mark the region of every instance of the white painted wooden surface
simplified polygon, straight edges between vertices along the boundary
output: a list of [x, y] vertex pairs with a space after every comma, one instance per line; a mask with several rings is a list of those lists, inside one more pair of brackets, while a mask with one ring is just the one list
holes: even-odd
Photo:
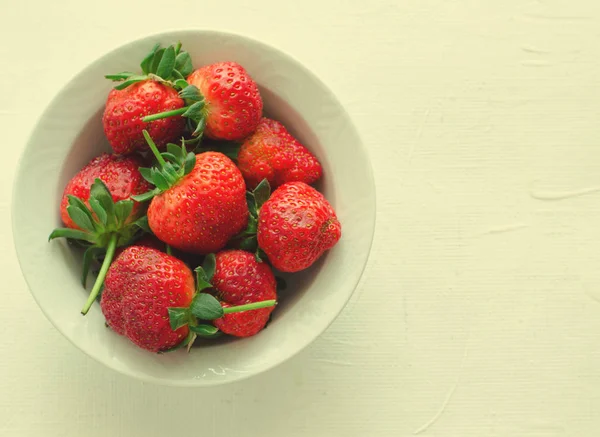
[[[179, 2], [103, 2], [1, 0], [0, 27], [0, 126], [3, 162], [0, 185], [3, 298], [0, 304], [0, 436], [163, 436], [167, 435], [325, 437], [433, 436], [444, 437], [516, 436], [522, 437], [597, 436], [600, 428], [600, 72], [600, 2], [592, 0], [344, 0]], [[306, 351], [273, 371], [238, 384], [206, 390], [185, 390], [146, 385], [112, 373], [84, 356], [51, 327], [30, 297], [15, 259], [10, 226], [10, 199], [15, 163], [34, 120], [62, 84], [93, 59], [122, 42], [150, 32], [181, 27], [213, 27], [248, 34], [290, 52], [328, 83], [351, 113], [371, 152], [378, 190], [378, 226], [369, 265], [354, 298], [335, 324]]]

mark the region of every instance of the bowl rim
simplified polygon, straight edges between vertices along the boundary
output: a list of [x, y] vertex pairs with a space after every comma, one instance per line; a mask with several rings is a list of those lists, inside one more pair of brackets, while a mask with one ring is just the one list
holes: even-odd
[[[11, 206], [11, 225], [13, 237], [13, 244], [21, 272], [29, 291], [38, 307], [53, 327], [77, 349], [100, 364], [116, 373], [124, 375], [136, 380], [163, 386], [182, 387], [207, 387], [231, 384], [262, 374], [282, 364], [297, 355], [324, 333], [338, 317], [348, 303], [360, 283], [370, 259], [377, 221], [377, 199], [376, 186], [372, 164], [368, 151], [352, 118], [337, 96], [319, 77], [292, 55], [275, 44], [268, 43], [258, 38], [224, 28], [194, 27], [166, 28], [158, 32], [145, 33], [129, 39], [123, 44], [116, 45], [104, 51], [93, 60], [65, 80], [39, 114], [19, 155], [13, 179]], [[277, 52], [286, 57], [299, 69], [324, 88], [338, 104], [344, 116], [348, 119], [364, 155], [366, 172], [365, 179], [372, 188], [371, 211], [369, 219], [372, 224], [370, 228], [368, 248], [360, 273], [343, 303], [332, 318], [310, 339], [299, 344], [294, 351], [268, 363], [253, 372], [243, 373], [227, 380], [214, 380], [196, 379], [182, 380], [159, 378], [127, 368], [115, 368], [106, 361], [77, 344], [48, 313], [40, 303], [30, 284], [24, 270], [16, 238], [16, 205], [18, 181], [22, 176], [22, 169], [26, 153], [38, 127], [56, 100], [68, 87], [73, 80], [98, 64], [107, 56], [115, 51], [151, 38], [164, 39], [176, 33], [197, 33], [230, 36], [238, 38]]]

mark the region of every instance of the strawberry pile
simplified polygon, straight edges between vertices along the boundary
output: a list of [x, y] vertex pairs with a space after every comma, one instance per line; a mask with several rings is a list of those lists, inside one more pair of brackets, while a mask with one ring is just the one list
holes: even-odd
[[309, 267], [341, 239], [341, 226], [334, 210], [322, 194], [311, 186], [322, 177], [322, 168], [317, 158], [278, 121], [265, 117], [259, 88], [244, 67], [234, 62], [219, 62], [194, 69], [191, 57], [178, 43], [162, 49], [158, 44], [140, 63], [141, 71], [106, 75], [117, 84], [109, 93], [102, 118], [104, 133], [113, 151], [94, 158], [66, 184], [60, 206], [60, 216], [64, 225], [50, 233], [50, 239], [65, 238], [73, 245], [82, 249], [82, 284], [85, 289], [90, 271], [98, 269], [92, 289], [81, 313], [85, 314], [98, 301], [109, 328], [150, 352], [164, 352], [192, 345], [197, 337], [212, 338], [223, 334], [238, 337], [256, 336], [267, 324], [278, 300], [276, 271], [297, 272]]

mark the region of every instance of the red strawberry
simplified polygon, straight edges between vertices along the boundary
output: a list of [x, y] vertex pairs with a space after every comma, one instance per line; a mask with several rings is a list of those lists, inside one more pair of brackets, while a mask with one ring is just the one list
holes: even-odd
[[165, 253], [148, 247], [130, 246], [117, 257], [109, 268], [101, 301], [101, 307], [108, 325], [118, 333], [127, 337], [141, 348], [154, 352], [162, 351], [178, 345], [186, 338], [189, 332], [188, 326], [182, 326], [175, 330], [171, 329], [168, 308], [173, 307], [187, 307], [191, 303], [195, 288], [192, 272], [183, 262]]
[[187, 78], [188, 82], [198, 88], [206, 100], [206, 123], [205, 131], [207, 136], [214, 139], [235, 140], [241, 140], [253, 132], [260, 121], [263, 108], [263, 102], [257, 85], [242, 66], [234, 62], [219, 62], [197, 69]]
[[274, 267], [285, 272], [295, 272], [308, 268], [327, 250], [333, 247], [341, 237], [341, 226], [332, 207], [322, 194], [303, 182], [292, 182], [280, 186], [260, 208], [258, 215], [258, 227], [257, 231], [258, 245], [265, 253]]
[[245, 194], [245, 185], [242, 175], [231, 159], [218, 152], [207, 152], [196, 155], [186, 152], [185, 147], [169, 146], [169, 154], [164, 155], [169, 159], [177, 158], [176, 162], [167, 162], [159, 152], [149, 136], [145, 133], [148, 142], [159, 162], [159, 168], [142, 170], [147, 178], [154, 181], [157, 189], [136, 198], [141, 201], [153, 197], [148, 210], [148, 224], [153, 233], [162, 241], [182, 251], [200, 254], [215, 252], [223, 248], [230, 239], [246, 227], [248, 218], [248, 210]]
[[[103, 118], [105, 133], [115, 153], [124, 154], [148, 149], [141, 130], [146, 129], [151, 133], [159, 148], [170, 142], [177, 141], [183, 136], [186, 120], [180, 116], [186, 109], [181, 110], [186, 104], [183, 98], [177, 92], [189, 85], [182, 79], [193, 71], [192, 62], [188, 53], [181, 49], [181, 43], [162, 48], [157, 43], [140, 64], [142, 74], [126, 72], [104, 76], [119, 83], [109, 94]], [[154, 119], [151, 116], [166, 111], [172, 118], [159, 117]]]
[[163, 147], [169, 142], [177, 141], [183, 136], [185, 125], [185, 119], [180, 116], [160, 119], [148, 122], [141, 120], [146, 116], [171, 110], [175, 110], [183, 107], [185, 103], [176, 90], [168, 86], [153, 80], [145, 80], [133, 84], [121, 90], [113, 89], [109, 93], [103, 117], [104, 132], [115, 153], [120, 154], [128, 154], [138, 150], [146, 150], [147, 146], [142, 133], [145, 128], [149, 131], [159, 148]]
[[187, 106], [176, 111], [168, 111], [147, 117], [143, 120], [149, 121], [176, 115], [182, 115], [190, 119], [194, 128], [193, 136], [199, 141], [204, 131], [208, 137], [213, 139], [239, 141], [251, 134], [256, 128], [262, 115], [263, 102], [257, 85], [242, 66], [234, 62], [219, 62], [198, 69], [188, 76], [187, 80], [189, 86], [184, 82], [175, 82], [181, 86], [186, 86], [180, 91], [180, 96], [185, 99]]
[[[212, 282], [217, 295], [222, 299], [224, 308], [268, 300], [273, 300], [277, 298], [275, 278], [269, 266], [265, 263], [258, 263], [253, 254], [240, 250], [230, 250], [221, 252], [216, 255], [216, 265]], [[227, 314], [221, 318], [214, 320], [215, 326], [225, 333], [239, 337], [248, 337], [256, 334], [264, 328], [274, 307], [269, 307], [250, 311]]]
[[301, 181], [311, 185], [321, 177], [322, 168], [316, 157], [289, 133], [281, 123], [267, 118], [262, 118], [255, 132], [242, 143], [238, 156], [238, 165], [250, 189], [255, 188], [263, 179], [267, 179], [271, 187], [275, 188], [287, 182]]
[[[103, 154], [93, 159], [70, 180], [64, 190], [60, 207], [61, 218], [65, 226], [74, 229], [80, 229], [69, 216], [67, 209], [69, 202], [68, 196], [75, 196], [85, 203], [89, 208], [90, 188], [97, 177], [105, 183], [111, 194], [114, 202], [127, 199], [134, 195], [139, 195], [149, 190], [150, 184], [144, 180], [138, 169], [142, 162], [136, 157], [120, 157], [108, 154]], [[141, 210], [141, 205], [136, 202], [131, 212], [129, 221], [136, 218]]]

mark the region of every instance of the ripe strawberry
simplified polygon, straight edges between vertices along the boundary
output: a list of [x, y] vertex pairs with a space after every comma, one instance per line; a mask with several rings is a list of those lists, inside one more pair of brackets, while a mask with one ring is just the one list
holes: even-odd
[[262, 114], [263, 102], [256, 84], [242, 66], [234, 62], [218, 62], [195, 70], [187, 79], [190, 84], [196, 86], [205, 98], [207, 111], [205, 131], [208, 137], [216, 139], [233, 140], [241, 140], [253, 132], [258, 124]]
[[170, 111], [147, 117], [143, 120], [149, 121], [180, 114], [192, 121], [195, 128], [193, 135], [199, 139], [204, 131], [209, 138], [234, 141], [241, 140], [251, 134], [256, 128], [262, 116], [263, 102], [257, 85], [242, 66], [234, 62], [218, 62], [195, 70], [186, 80], [191, 85], [185, 88], [179, 93], [189, 105], [177, 111]]
[[333, 247], [341, 237], [341, 226], [332, 207], [322, 194], [303, 182], [291, 182], [277, 188], [264, 204], [259, 205], [257, 232], [258, 245], [264, 252], [274, 267], [285, 272], [295, 272], [308, 268], [327, 250]]
[[310, 185], [318, 180], [322, 173], [322, 168], [318, 160], [297, 140], [292, 136], [282, 124], [272, 119], [262, 118], [255, 132], [242, 143], [237, 159], [238, 165], [250, 189], [255, 188], [263, 179], [267, 179], [271, 187], [275, 188], [287, 182], [300, 181]]
[[142, 120], [145, 116], [181, 108], [185, 105], [184, 99], [180, 98], [177, 91], [171, 87], [153, 80], [145, 80], [133, 84], [121, 90], [112, 89], [109, 94], [102, 120], [105, 134], [115, 153], [120, 154], [128, 154], [138, 150], [146, 150], [147, 146], [141, 130], [146, 129], [150, 132], [159, 148], [163, 148], [168, 142], [177, 141], [183, 136], [185, 125], [185, 119], [180, 116], [166, 118], [148, 122]]
[[[145, 128], [150, 132], [159, 148], [164, 147], [168, 142], [177, 141], [183, 136], [186, 121], [181, 115], [180, 109], [185, 106], [185, 102], [177, 92], [188, 85], [183, 79], [193, 71], [190, 55], [181, 49], [181, 44], [172, 45], [162, 49], [158, 43], [140, 64], [143, 74], [139, 75], [128, 72], [124, 72], [106, 76], [107, 80], [120, 81], [109, 94], [103, 118], [104, 131], [115, 153], [122, 154], [132, 153], [136, 150], [148, 150], [142, 132]], [[146, 117], [166, 111], [171, 113], [172, 118], [144, 119]]]
[[[218, 297], [224, 302], [223, 307], [227, 308], [233, 305], [239, 305], [277, 299], [276, 286], [276, 281], [270, 267], [265, 263], [259, 263], [252, 254], [241, 250], [229, 250], [220, 252], [216, 256], [216, 266], [212, 280], [213, 285]], [[227, 334], [239, 337], [248, 337], [256, 334], [266, 326], [274, 306], [257, 310], [226, 314], [221, 318], [214, 320], [215, 326]]]
[[245, 194], [245, 185], [242, 175], [233, 162], [223, 154], [216, 152], [207, 152], [196, 155], [186, 152], [185, 145], [180, 148], [173, 144], [169, 144], [167, 153], [161, 155], [149, 135], [143, 132], [159, 163], [159, 167], [152, 169], [140, 169], [145, 178], [156, 185], [156, 189], [135, 198], [140, 201], [152, 198], [148, 211], [148, 224], [153, 233], [162, 241], [182, 251], [200, 254], [204, 254], [217, 251], [224, 247], [229, 240], [245, 228], [248, 220], [248, 210]]
[[[219, 329], [212, 325], [198, 322], [212, 320], [232, 329], [224, 331], [247, 336], [252, 335], [262, 329], [267, 320], [261, 321], [266, 311], [270, 312], [276, 303], [276, 299], [259, 300], [261, 296], [270, 297], [276, 297], [271, 284], [274, 280], [269, 269], [248, 267], [246, 260], [231, 252], [217, 262], [214, 254], [206, 255], [203, 266], [195, 269], [197, 281], [195, 294], [189, 306], [168, 307], [168, 311], [171, 329], [175, 331], [187, 325], [191, 333], [184, 342], [180, 343], [178, 347], [187, 345], [188, 351], [197, 337], [211, 338], [220, 334]], [[221, 285], [226, 284], [227, 290], [235, 295], [237, 291], [248, 292], [249, 299], [244, 298], [234, 299], [241, 301], [251, 300], [253, 302], [234, 305], [219, 302], [212, 294], [201, 291], [213, 288], [212, 281], [217, 269], [226, 277], [221, 280], [217, 279]], [[256, 274], [256, 277], [239, 277], [233, 272], [235, 268], [241, 269], [236, 272], [251, 275]], [[253, 280], [259, 291], [250, 291], [250, 285], [244, 283]], [[238, 326], [240, 321], [248, 320], [248, 325], [244, 327]], [[233, 318], [230, 323], [228, 317], [243, 314], [241, 318]], [[228, 261], [230, 255], [234, 258], [232, 263]], [[250, 254], [253, 262], [257, 264]]]
[[[198, 283], [195, 288], [192, 272], [181, 260], [151, 247], [129, 246], [117, 257], [108, 270], [101, 299], [101, 308], [107, 323], [115, 332], [128, 338], [139, 347], [154, 352], [160, 352], [188, 345], [188, 351], [196, 336], [211, 337], [218, 333], [218, 329], [211, 325], [199, 324], [197, 320], [213, 320], [236, 312], [267, 308], [277, 304], [274, 300], [265, 301], [225, 308], [212, 296], [206, 293], [199, 293], [205, 288], [210, 287], [205, 272], [202, 268], [197, 269]], [[214, 264], [214, 256], [207, 258]]]
[[187, 337], [189, 329], [186, 325], [173, 330], [170, 325], [168, 307], [188, 307], [192, 301], [195, 288], [192, 272], [183, 262], [163, 252], [147, 247], [131, 246], [126, 249], [114, 260], [107, 273], [101, 300], [101, 307], [108, 325], [118, 333], [127, 337], [141, 348], [154, 352], [162, 351], [174, 347]]
[[[97, 177], [105, 183], [111, 194], [114, 202], [127, 199], [134, 195], [141, 194], [149, 190], [150, 186], [143, 178], [138, 169], [142, 163], [137, 157], [120, 157], [109, 154], [103, 154], [93, 159], [74, 176], [67, 184], [64, 190], [60, 207], [61, 219], [67, 228], [80, 229], [73, 221], [68, 214], [69, 196], [76, 196], [89, 207], [90, 188]], [[135, 202], [128, 221], [134, 220], [142, 210], [142, 205]]]

